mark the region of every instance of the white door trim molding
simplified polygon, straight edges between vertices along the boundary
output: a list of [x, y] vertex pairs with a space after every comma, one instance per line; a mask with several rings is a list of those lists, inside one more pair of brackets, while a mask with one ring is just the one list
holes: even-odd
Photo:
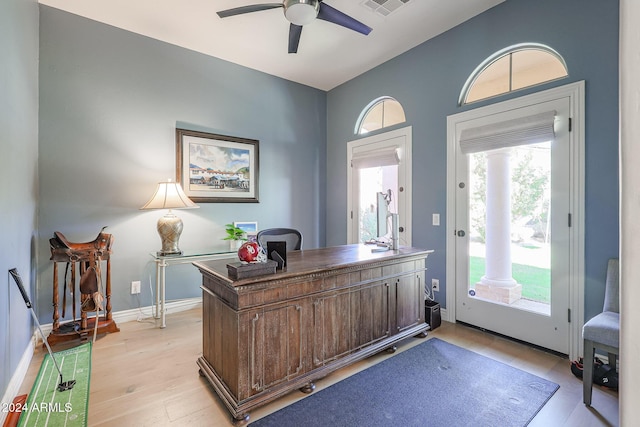
[[446, 275], [447, 279], [446, 294], [446, 320], [456, 322], [456, 259], [455, 255], [456, 241], [456, 165], [457, 145], [456, 124], [465, 121], [560, 98], [569, 98], [571, 123], [570, 177], [571, 181], [570, 205], [572, 217], [572, 226], [570, 230], [570, 256], [569, 301], [571, 313], [569, 348], [569, 357], [573, 360], [581, 354], [583, 343], [581, 334], [584, 321], [584, 174], [585, 114], [584, 110], [585, 90], [584, 81], [574, 83], [452, 115], [447, 117], [447, 170]]

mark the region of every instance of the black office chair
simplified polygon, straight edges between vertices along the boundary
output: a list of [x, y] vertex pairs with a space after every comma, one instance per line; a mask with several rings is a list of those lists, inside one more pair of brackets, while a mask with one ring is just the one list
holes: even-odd
[[301, 233], [298, 230], [289, 228], [272, 228], [259, 231], [257, 235], [257, 240], [259, 245], [266, 249], [267, 243], [269, 241], [285, 241], [287, 246], [287, 251], [296, 250], [301, 250], [303, 238]]

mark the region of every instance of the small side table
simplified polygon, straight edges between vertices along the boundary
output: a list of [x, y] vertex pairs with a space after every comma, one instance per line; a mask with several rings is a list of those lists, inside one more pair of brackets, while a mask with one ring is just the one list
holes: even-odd
[[236, 252], [216, 251], [187, 251], [180, 255], [159, 255], [155, 252], [149, 253], [156, 263], [156, 291], [155, 318], [161, 320], [160, 328], [166, 328], [165, 292], [166, 286], [166, 267], [169, 265], [190, 263], [196, 261], [204, 261], [227, 258], [231, 259], [237, 256]]

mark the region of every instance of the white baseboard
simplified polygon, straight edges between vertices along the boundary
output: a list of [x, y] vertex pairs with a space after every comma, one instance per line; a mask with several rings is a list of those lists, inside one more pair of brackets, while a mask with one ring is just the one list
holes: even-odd
[[[146, 306], [143, 307], [115, 312], [112, 313], [113, 320], [117, 323], [124, 323], [153, 317], [155, 310], [155, 306]], [[198, 307], [202, 304], [202, 297], [196, 297], [192, 298], [171, 301], [166, 303], [165, 306], [166, 314], [176, 313]], [[41, 325], [44, 335], [48, 336], [52, 329], [52, 323]]]
[[[9, 383], [1, 402], [10, 404], [17, 395], [26, 375], [33, 356], [36, 345], [40, 345], [42, 338], [38, 330], [36, 329]], [[148, 306], [139, 308], [126, 310], [113, 313], [113, 319], [118, 323], [124, 323], [141, 319], [153, 317], [155, 310], [155, 306]], [[180, 312], [196, 308], [202, 304], [202, 297], [192, 298], [172, 301], [165, 303], [165, 309], [167, 314]], [[43, 335], [48, 336], [52, 329], [52, 323], [41, 325]], [[5, 411], [0, 411], [0, 425], [3, 425], [7, 415]]]
[[[10, 381], [1, 402], [4, 404], [10, 404], [18, 394], [23, 381], [26, 375], [33, 356], [36, 343], [35, 336], [30, 340]], [[8, 415], [8, 411], [0, 411], [0, 425], [4, 425], [5, 420]]]
[[[123, 323], [140, 320], [140, 319], [153, 317], [155, 310], [155, 306], [147, 306], [141, 308], [131, 309], [113, 313], [113, 319], [118, 323]], [[202, 297], [191, 298], [171, 301], [166, 303], [165, 306], [166, 314], [176, 313], [198, 307], [202, 304]]]

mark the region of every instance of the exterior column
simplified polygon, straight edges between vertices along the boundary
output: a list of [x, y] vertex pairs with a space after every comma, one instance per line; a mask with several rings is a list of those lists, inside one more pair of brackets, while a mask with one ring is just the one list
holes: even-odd
[[511, 186], [510, 149], [500, 149], [493, 151], [487, 152], [486, 213], [486, 260], [486, 267], [485, 274], [475, 288], [478, 297], [494, 301], [510, 304], [521, 298], [522, 286], [515, 281], [512, 276], [511, 249]]

